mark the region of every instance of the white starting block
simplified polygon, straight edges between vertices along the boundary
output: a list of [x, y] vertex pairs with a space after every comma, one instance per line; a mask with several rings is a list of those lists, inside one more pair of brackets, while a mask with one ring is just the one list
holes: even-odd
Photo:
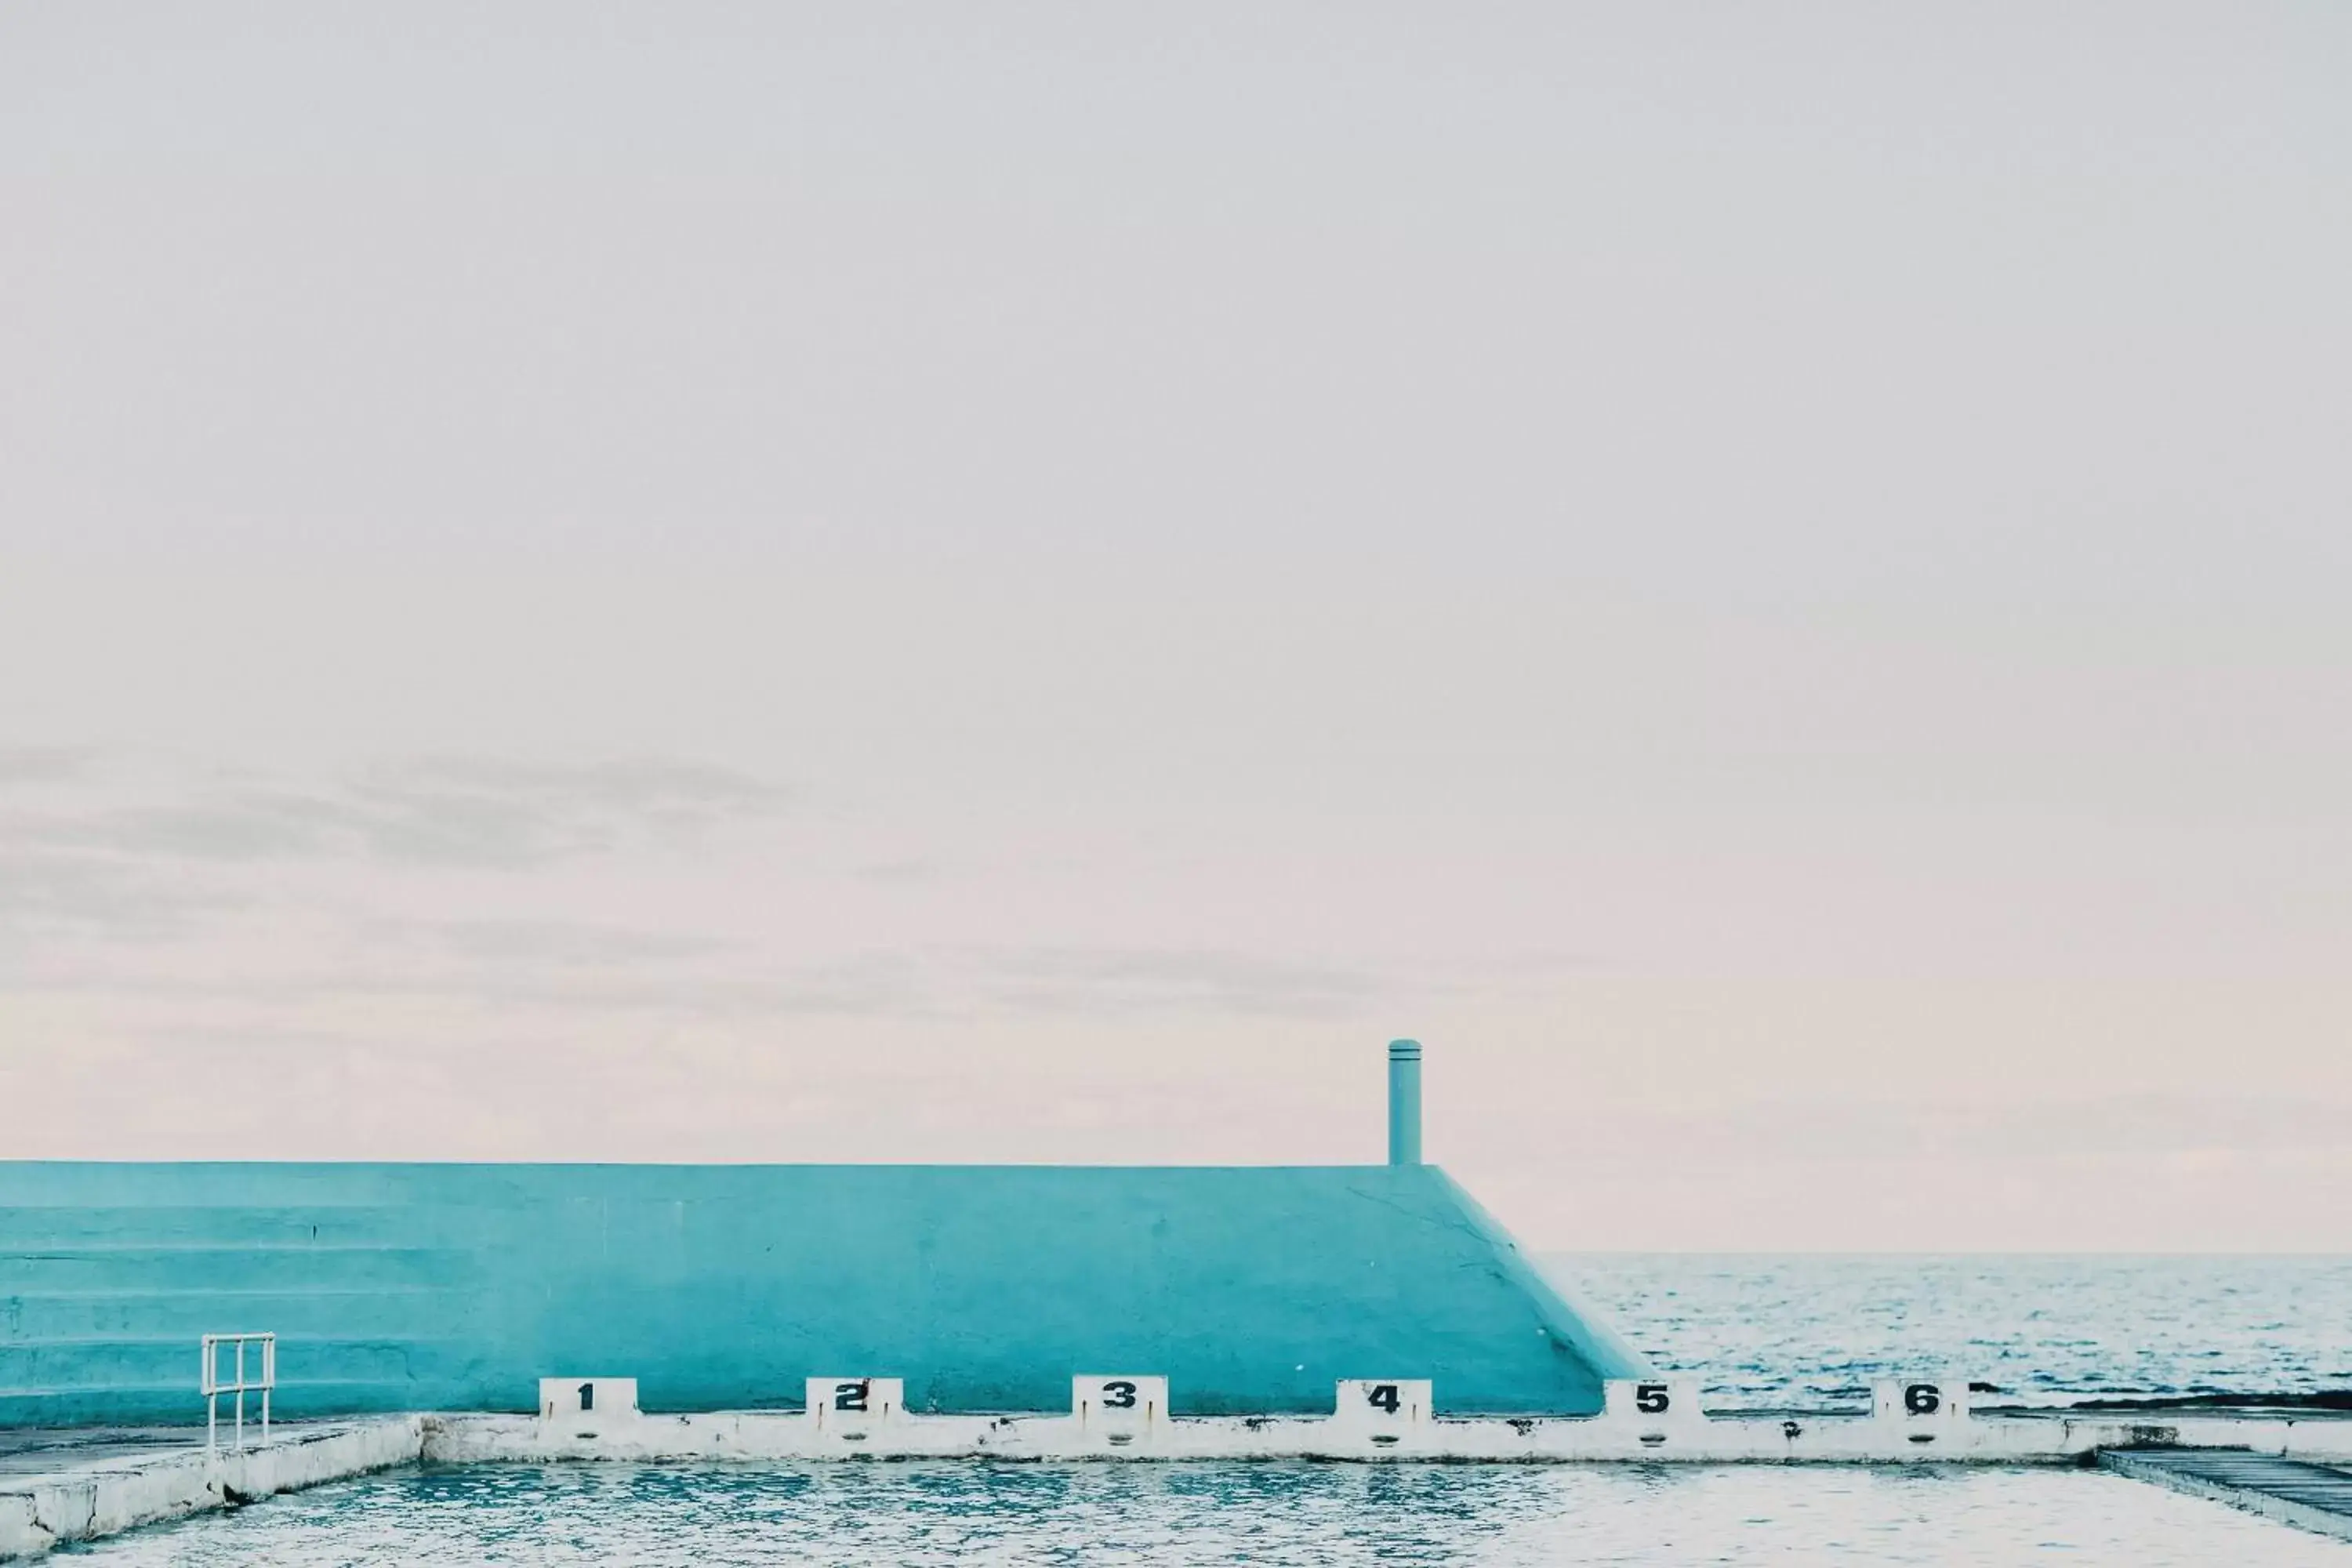
[[1426, 1379], [1350, 1379], [1337, 1382], [1333, 1422], [1335, 1435], [1360, 1437], [1380, 1447], [1394, 1446], [1432, 1422], [1433, 1382]]
[[805, 1381], [805, 1400], [808, 1421], [817, 1432], [849, 1441], [863, 1441], [876, 1428], [896, 1421], [903, 1407], [903, 1379], [875, 1377], [811, 1377]]
[[1702, 1405], [1699, 1382], [1688, 1379], [1654, 1379], [1651, 1380], [1612, 1380], [1605, 1383], [1603, 1421], [1647, 1448], [1667, 1447], [1703, 1436], [1707, 1418]]
[[1873, 1385], [1873, 1419], [1888, 1437], [1916, 1446], [1959, 1444], [1969, 1436], [1970, 1403], [1968, 1379], [1946, 1375], [1934, 1378], [1875, 1381]]
[[1160, 1375], [1124, 1375], [1104, 1376], [1087, 1374], [1073, 1377], [1072, 1413], [1081, 1431], [1090, 1439], [1097, 1438], [1114, 1447], [1126, 1447], [1167, 1431], [1169, 1420], [1168, 1378]]
[[635, 1422], [639, 1416], [637, 1379], [630, 1378], [596, 1377], [549, 1377], [539, 1380], [539, 1415], [543, 1426], [559, 1426], [570, 1436], [593, 1437], [617, 1426]]

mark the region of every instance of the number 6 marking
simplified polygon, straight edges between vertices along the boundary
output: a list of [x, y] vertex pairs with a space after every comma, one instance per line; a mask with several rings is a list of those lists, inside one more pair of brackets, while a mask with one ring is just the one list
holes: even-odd
[[1905, 1406], [1912, 1415], [1924, 1415], [1935, 1414], [1940, 1408], [1940, 1394], [1937, 1385], [1929, 1384], [1915, 1384], [1906, 1386], [1905, 1393]]

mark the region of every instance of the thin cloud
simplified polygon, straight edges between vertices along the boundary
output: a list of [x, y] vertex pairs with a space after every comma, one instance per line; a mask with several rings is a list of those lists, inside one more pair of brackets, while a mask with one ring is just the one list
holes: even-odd
[[[480, 758], [434, 757], [385, 764], [329, 781], [102, 771], [98, 752], [21, 746], [0, 752], [0, 784], [19, 786], [0, 808], [0, 937], [20, 973], [57, 943], [183, 940], [225, 914], [286, 903], [288, 868], [348, 863], [415, 870], [527, 872], [597, 855], [691, 845], [717, 830], [785, 810], [789, 792], [752, 775], [690, 763], [638, 757], [565, 768]], [[452, 940], [506, 962], [539, 967], [626, 965], [632, 955], [703, 951], [697, 939], [490, 924]]]
[[394, 945], [442, 959], [460, 959], [476, 963], [609, 971], [667, 964], [723, 953], [738, 944], [718, 938], [583, 921], [519, 919], [470, 919], [441, 921], [368, 921], [359, 933], [368, 942]]
[[369, 954], [367, 962], [226, 979], [186, 974], [136, 976], [91, 963], [49, 970], [44, 988], [209, 1002], [239, 1001], [265, 1009], [398, 998], [455, 1002], [475, 1008], [658, 1015], [676, 1019], [740, 1022], [816, 1016], [927, 1019], [1029, 1016], [1343, 1017], [1447, 988], [1427, 980], [1407, 984], [1342, 966], [1267, 961], [1216, 951], [881, 949], [805, 965], [763, 963], [743, 945], [714, 938], [647, 933], [628, 928], [532, 921], [472, 921], [450, 922], [363, 922], [349, 951]]
[[661, 758], [630, 758], [570, 767], [517, 763], [498, 759], [446, 755], [422, 759], [387, 771], [392, 781], [508, 798], [528, 798], [551, 805], [585, 805], [652, 815], [673, 813], [703, 816], [763, 815], [783, 807], [792, 796], [784, 787], [735, 770]]
[[1364, 971], [1336, 965], [1278, 961], [1221, 950], [1110, 950], [1041, 948], [994, 955], [982, 961], [984, 992], [999, 1005], [1035, 1011], [1123, 1015], [1159, 1012], [1287, 1017], [1348, 1016], [1392, 993], [1395, 985]]
[[677, 842], [738, 820], [773, 815], [787, 805], [788, 792], [756, 777], [722, 769], [660, 760], [626, 760], [572, 768], [517, 765], [490, 759], [436, 758], [374, 768], [359, 776], [323, 786], [218, 781], [181, 787], [171, 799], [119, 799], [70, 811], [19, 812], [0, 818], [0, 845], [54, 853], [241, 863], [325, 858], [362, 858], [403, 865], [470, 868], [525, 868], [645, 842]]
[[101, 857], [0, 846], [0, 935], [21, 942], [47, 938], [100, 937], [149, 942], [180, 937], [205, 919], [247, 906], [251, 900], [236, 890], [154, 874], [150, 868]]
[[79, 778], [90, 769], [97, 756], [94, 750], [87, 748], [18, 746], [0, 745], [0, 787], [21, 784], [47, 784]]
[[744, 1022], [793, 1017], [939, 1017], [957, 1009], [941, 999], [936, 975], [911, 955], [881, 952], [803, 967], [746, 973], [744, 964], [708, 963], [730, 944], [680, 938], [667, 952], [621, 929], [530, 927], [531, 922], [482, 922], [502, 931], [486, 946], [459, 947], [460, 931], [410, 927], [407, 941], [366, 947], [367, 959], [228, 977], [184, 973], [124, 973], [120, 968], [87, 962], [50, 965], [28, 987], [48, 992], [173, 1003], [240, 1005], [264, 1015], [353, 1003], [413, 1002], [452, 1003], [483, 1014], [515, 1011], [583, 1016], [643, 1015], [674, 1021]]
[[788, 792], [756, 777], [729, 770], [655, 759], [623, 760], [582, 767], [528, 766], [491, 759], [444, 757], [383, 769], [352, 785], [344, 801], [357, 820], [358, 841], [374, 858], [407, 863], [471, 867], [522, 866], [613, 850], [636, 839], [680, 839], [741, 819], [771, 816], [785, 807]]

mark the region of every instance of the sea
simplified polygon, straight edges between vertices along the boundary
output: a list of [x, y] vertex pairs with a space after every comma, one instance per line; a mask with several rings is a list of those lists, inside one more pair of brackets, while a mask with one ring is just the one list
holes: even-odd
[[1995, 1384], [1979, 1402], [2056, 1406], [2100, 1397], [2158, 1398], [2316, 1394], [2352, 1390], [2352, 1257], [1773, 1256], [1549, 1255], [1539, 1261], [1570, 1298], [1591, 1306], [1658, 1365], [1701, 1380], [1710, 1408], [1837, 1407], [1866, 1404], [1872, 1379], [1942, 1372]]
[[[1622, 1466], [908, 1463], [424, 1467], [371, 1476], [77, 1548], [68, 1555], [121, 1568], [388, 1568], [392, 1565], [592, 1564], [693, 1568], [982, 1563], [1208, 1565], [1538, 1564], [2066, 1564], [2087, 1568], [2245, 1563], [2352, 1568], [2352, 1545], [2094, 1470], [2019, 1468], [1625, 1465]], [[2053, 1405], [2102, 1397], [2308, 1396], [2352, 1388], [2352, 1258], [1835, 1257], [1571, 1255], [1544, 1258], [1546, 1269], [1663, 1366], [1699, 1378], [1719, 1407], [1860, 1408], [1873, 1376], [1961, 1372], [2019, 1403]]]

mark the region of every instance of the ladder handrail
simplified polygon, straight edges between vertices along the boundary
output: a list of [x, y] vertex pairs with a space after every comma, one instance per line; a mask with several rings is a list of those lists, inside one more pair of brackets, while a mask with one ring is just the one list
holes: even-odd
[[[273, 1331], [238, 1333], [206, 1333], [201, 1339], [202, 1374], [199, 1387], [207, 1403], [207, 1456], [217, 1452], [217, 1400], [225, 1394], [235, 1397], [234, 1447], [242, 1451], [245, 1394], [253, 1391], [261, 1394], [262, 1442], [268, 1441], [271, 1393], [275, 1385], [277, 1334]], [[234, 1346], [234, 1379], [224, 1383], [219, 1374], [219, 1347]], [[246, 1346], [249, 1343], [258, 1344], [258, 1380], [248, 1380]]]

